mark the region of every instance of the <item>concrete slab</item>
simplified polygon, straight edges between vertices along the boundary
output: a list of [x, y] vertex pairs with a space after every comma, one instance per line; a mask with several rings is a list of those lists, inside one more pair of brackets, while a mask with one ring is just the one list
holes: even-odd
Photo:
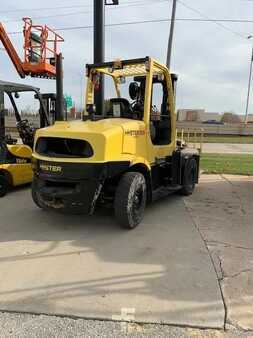
[[253, 196], [253, 177], [244, 176], [222, 175], [203, 175], [199, 186], [198, 186], [196, 194], [186, 199], [186, 203], [210, 250], [220, 276], [220, 280], [227, 309], [227, 319], [229, 323], [246, 330], [253, 330], [253, 308], [252, 304], [253, 294], [253, 220], [253, 210], [252, 206]]
[[91, 318], [108, 319], [121, 319], [122, 309], [134, 309], [134, 317], [136, 322], [165, 323], [200, 327], [221, 328], [224, 324], [224, 308], [217, 279], [206, 248], [184, 205], [182, 198], [178, 196], [172, 196], [156, 203], [148, 208], [144, 222], [133, 231], [123, 230], [116, 224], [110, 210], [100, 210], [95, 217], [62, 215], [41, 211], [33, 205], [28, 188], [10, 194], [0, 201], [0, 310], [69, 315]]
[[206, 153], [215, 153], [234, 154], [253, 154], [253, 144], [243, 144], [215, 143], [204, 143], [203, 146], [203, 152]]

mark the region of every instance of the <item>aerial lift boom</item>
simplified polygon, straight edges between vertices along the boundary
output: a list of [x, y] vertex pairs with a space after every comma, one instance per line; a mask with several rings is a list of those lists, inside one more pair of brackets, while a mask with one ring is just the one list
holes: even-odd
[[[0, 197], [4, 196], [10, 187], [32, 182], [32, 176], [33, 178], [31, 160], [35, 129], [27, 119], [23, 119], [16, 105], [14, 97], [19, 98], [19, 92], [34, 92], [35, 96], [40, 102], [40, 107], [39, 111], [40, 117], [40, 129], [54, 123], [56, 110], [56, 94], [41, 94], [37, 88], [28, 86], [0, 81]], [[27, 76], [51, 79], [56, 79], [57, 84], [61, 86], [57, 86], [57, 97], [63, 100], [62, 88], [62, 76], [61, 67], [62, 55], [58, 53], [58, 43], [64, 41], [62, 37], [49, 28], [48, 26], [34, 25], [30, 18], [23, 18], [24, 26], [23, 30], [24, 40], [24, 57], [23, 62], [8, 36], [2, 24], [0, 22], [0, 39], [17, 72], [22, 79]], [[6, 94], [9, 98], [15, 113], [16, 125], [22, 144], [18, 144], [16, 140], [5, 134], [5, 121], [4, 94]], [[57, 102], [61, 101], [58, 98]]]
[[14, 66], [21, 78], [28, 76], [44, 78], [56, 78], [56, 58], [58, 54], [58, 43], [64, 41], [64, 39], [47, 26], [38, 25], [34, 25], [30, 18], [23, 18], [24, 24], [23, 32], [24, 34], [24, 60], [22, 61], [6, 32], [2, 24], [0, 22], [0, 39]]

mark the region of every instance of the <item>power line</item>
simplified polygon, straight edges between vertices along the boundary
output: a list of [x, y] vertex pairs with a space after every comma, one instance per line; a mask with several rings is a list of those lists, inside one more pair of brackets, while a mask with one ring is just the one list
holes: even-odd
[[[212, 22], [218, 26], [234, 34], [235, 35], [242, 37], [240, 38], [245, 38], [245, 36], [239, 32], [233, 30], [226, 26], [221, 23], [221, 21], [213, 20], [210, 19], [210, 18], [197, 9], [194, 8], [186, 4], [183, 1], [179, 0], [177, 1], [186, 8], [198, 14], [203, 18], [207, 20], [211, 20], [210, 22]], [[232, 22], [231, 20], [230, 22]]]
[[[92, 6], [92, 4], [88, 5], [78, 5], [64, 6], [50, 7], [32, 8], [9, 10], [1, 11], [1, 14], [9, 13], [24, 12], [28, 12], [50, 10], [60, 10], [64, 9], [83, 8], [91, 8]], [[142, 1], [144, 0], [135, 0], [133, 1], [129, 1], [122, 4], [120, 5], [137, 4]], [[163, 2], [167, 1], [168, 0], [163, 0]], [[153, 5], [153, 2], [152, 3]]]
[[[32, 18], [33, 20], [49, 18], [63, 17], [79, 15], [85, 14], [89, 14], [93, 12], [93, 11], [88, 10], [90, 11], [81, 11], [70, 13], [63, 14], [59, 14], [44, 16], [34, 17]], [[109, 7], [108, 10], [117, 10], [125, 8], [137, 7], [140, 6], [153, 5], [153, 2], [148, 2], [150, 3], [144, 2], [130, 2], [122, 6], [118, 6], [114, 8], [115, 7]], [[19, 19], [9, 19], [11, 20], [2, 21], [2, 23], [4, 23], [19, 22], [23, 20]], [[160, 3], [167, 2], [167, 0], [158, 0], [157, 3]]]
[[[168, 19], [164, 19], [144, 20], [140, 21], [124, 22], [119, 23], [107, 24], [104, 26], [108, 27], [123, 26], [140, 24], [153, 23], [157, 23], [168, 22], [171, 20], [167, 18]], [[213, 19], [205, 19], [185, 18], [177, 18], [176, 21], [180, 21], [201, 22], [218, 22], [222, 21], [222, 22], [225, 20]], [[84, 29], [89, 29], [93, 28], [93, 25], [88, 25], [86, 26], [73, 26], [65, 27], [55, 28], [55, 30], [60, 31], [79, 30]], [[9, 35], [21, 34], [23, 32], [19, 31], [8, 32]], [[229, 20], [229, 21], [226, 19], [225, 21], [231, 22], [244, 22], [244, 20]], [[245, 22], [252, 22], [253, 24], [253, 20], [248, 20]], [[246, 38], [246, 34], [245, 36], [241, 35], [241, 37]]]
[[[232, 29], [222, 24], [223, 22], [234, 23], [253, 23], [253, 20], [227, 19], [212, 19], [201, 12], [201, 11], [186, 4], [183, 1], [179, 0], [177, 1], [186, 8], [196, 13], [202, 17], [202, 19], [198, 18], [177, 18], [176, 21], [202, 22], [209, 22], [213, 23], [227, 31], [231, 32], [231, 33], [244, 39], [248, 34], [243, 35], [243, 34]], [[113, 24], [108, 24], [105, 26], [119, 26], [140, 24], [162, 22], [167, 22], [171, 19], [159, 19], [157, 20], [148, 20], [128, 22]], [[121, 9], [127, 7], [147, 5], [147, 2], [143, 3], [142, 0], [138, 1], [133, 1], [122, 4], [126, 6], [115, 7], [117, 8], [112, 7], [109, 9]], [[67, 14], [62, 14], [38, 17], [34, 18], [37, 19], [55, 17], [59, 17], [76, 15], [83, 14], [91, 13], [93, 11], [86, 11], [80, 12], [69, 13]], [[88, 29], [94, 26], [80, 26], [78, 27], [66, 27], [55, 29], [61, 31], [65, 30], [69, 30]], [[71, 5], [73, 6], [67, 6], [55, 7], [47, 8], [48, 9], [58, 9], [75, 8], [90, 7], [90, 5], [77, 6]], [[159, 3], [170, 1], [168, 0], [160, 0]], [[18, 34], [21, 32], [12, 32], [9, 34]], [[31, 9], [34, 10], [42, 10], [46, 9], [46, 8], [38, 9]], [[14, 20], [9, 20], [8, 22], [14, 22]], [[149, 2], [148, 4], [153, 4], [153, 2]], [[20, 20], [15, 20], [16, 23]], [[21, 11], [20, 9], [15, 11]]]
[[69, 9], [76, 8], [86, 8], [91, 6], [89, 5], [73, 5], [71, 6], [66, 6], [50, 7], [36, 8], [30, 9], [32, 8], [24, 9], [9, 10], [3, 11], [1, 9], [1, 14], [10, 13], [22, 12], [26, 12], [31, 11], [29, 12], [36, 11], [53, 10]]

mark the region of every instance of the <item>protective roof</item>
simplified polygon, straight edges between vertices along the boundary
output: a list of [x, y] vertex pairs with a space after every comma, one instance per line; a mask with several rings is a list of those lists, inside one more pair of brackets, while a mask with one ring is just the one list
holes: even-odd
[[[138, 64], [124, 65], [122, 69], [113, 69], [110, 67], [100, 67], [96, 68], [97, 71], [103, 73], [110, 75], [114, 77], [129, 76], [137, 76], [146, 75], [147, 73], [146, 65], [142, 63], [140, 63]], [[153, 68], [154, 73], [158, 73], [156, 74], [162, 73], [162, 70], [159, 68], [155, 66]]]
[[16, 83], [9, 82], [3, 81], [0, 80], [0, 91], [3, 91], [7, 93], [18, 92], [22, 92], [33, 91], [38, 92], [39, 90], [39, 88], [33, 87], [33, 86]]

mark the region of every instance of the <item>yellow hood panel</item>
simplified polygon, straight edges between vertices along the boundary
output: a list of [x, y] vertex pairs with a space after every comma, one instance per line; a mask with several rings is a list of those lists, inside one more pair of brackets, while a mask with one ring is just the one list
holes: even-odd
[[133, 127], [139, 128], [137, 126], [144, 123], [140, 121], [126, 119], [116, 118], [109, 118], [97, 121], [80, 121], [57, 122], [52, 126], [38, 130], [37, 132], [37, 136], [42, 136], [67, 137], [67, 134], [72, 134], [76, 137], [81, 136], [85, 134], [97, 134], [110, 135], [111, 133], [115, 133], [115, 131], [120, 131], [130, 129]]
[[[121, 161], [125, 160], [127, 154], [137, 154], [142, 155], [143, 151], [145, 151], [145, 134], [144, 136], [145, 125], [143, 121], [117, 118], [109, 118], [97, 121], [79, 121], [57, 122], [52, 126], [37, 130], [35, 143], [39, 137], [51, 137], [68, 138], [83, 139], [90, 143], [94, 151], [94, 155], [89, 158], [78, 159], [72, 158], [64, 158], [64, 162], [90, 162]], [[59, 158], [45, 158], [34, 151], [33, 157], [43, 160], [59, 161]]]
[[7, 145], [8, 150], [13, 156], [17, 157], [30, 159], [32, 156], [32, 151], [30, 147], [26, 145], [21, 144], [19, 145]]

